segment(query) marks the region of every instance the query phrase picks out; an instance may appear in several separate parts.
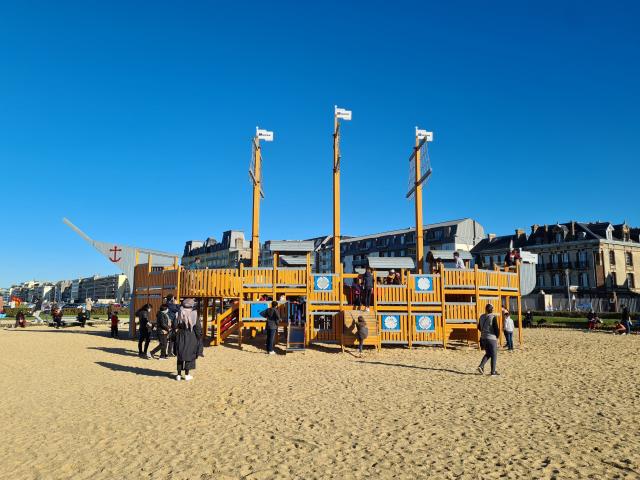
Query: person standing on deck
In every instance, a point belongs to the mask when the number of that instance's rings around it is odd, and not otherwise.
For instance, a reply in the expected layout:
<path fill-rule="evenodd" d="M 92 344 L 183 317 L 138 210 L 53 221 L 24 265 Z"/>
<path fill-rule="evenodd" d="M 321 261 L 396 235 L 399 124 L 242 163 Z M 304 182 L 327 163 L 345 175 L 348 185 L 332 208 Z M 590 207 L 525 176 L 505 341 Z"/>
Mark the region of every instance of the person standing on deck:
<path fill-rule="evenodd" d="M 371 306 L 373 287 L 374 287 L 374 279 L 371 267 L 367 267 L 365 272 L 363 276 L 363 296 L 364 296 L 363 300 L 364 306 L 366 311 L 369 311 L 369 307 Z"/>
<path fill-rule="evenodd" d="M 514 322 L 510 315 L 510 314 L 507 310 L 503 315 L 503 329 L 505 337 L 506 344 L 507 350 L 513 351 L 514 349 L 513 344 Z"/>
<path fill-rule="evenodd" d="M 459 252 L 455 251 L 453 254 L 455 264 L 454 268 L 459 269 L 464 269 L 465 267 L 463 260 L 460 257 Z"/>
<path fill-rule="evenodd" d="M 184 369 L 184 380 L 190 380 L 194 377 L 189 373 L 196 368 L 196 360 L 198 356 L 198 350 L 199 340 L 202 336 L 202 330 L 198 318 L 198 313 L 195 309 L 195 300 L 190 298 L 183 301 L 176 317 L 176 339 L 177 369 L 176 381 L 182 380 L 182 372 Z"/>
<path fill-rule="evenodd" d="M 267 354 L 271 355 L 275 354 L 274 348 L 277 331 L 280 321 L 280 317 L 277 308 L 278 302 L 272 300 L 271 307 L 263 311 L 259 314 L 266 319 L 266 329 L 267 335 L 266 346 Z"/>
<path fill-rule="evenodd" d="M 428 272 L 429 274 L 433 274 L 435 270 L 436 260 L 431 250 L 429 250 L 426 255 L 426 259 L 428 266 Z"/>
<path fill-rule="evenodd" d="M 135 313 L 139 320 L 139 340 L 138 342 L 139 356 L 143 358 L 150 358 L 148 352 L 148 348 L 150 341 L 150 337 L 152 326 L 149 318 L 152 308 L 151 304 L 146 304 Z M 144 349 L 142 348 L 144 343 Z"/>
<path fill-rule="evenodd" d="M 354 282 L 352 286 L 352 303 L 355 308 L 359 311 L 362 304 L 362 288 L 360 279 L 359 277 L 354 279 Z"/>
<path fill-rule="evenodd" d="M 499 375 L 496 370 L 498 350 L 498 344 L 499 328 L 496 315 L 493 312 L 493 305 L 488 304 L 485 310 L 485 314 L 481 315 L 477 326 L 480 333 L 480 346 L 485 352 L 481 362 L 478 368 L 479 374 L 484 374 L 484 367 L 488 360 L 491 359 L 491 375 L 495 376 Z"/>

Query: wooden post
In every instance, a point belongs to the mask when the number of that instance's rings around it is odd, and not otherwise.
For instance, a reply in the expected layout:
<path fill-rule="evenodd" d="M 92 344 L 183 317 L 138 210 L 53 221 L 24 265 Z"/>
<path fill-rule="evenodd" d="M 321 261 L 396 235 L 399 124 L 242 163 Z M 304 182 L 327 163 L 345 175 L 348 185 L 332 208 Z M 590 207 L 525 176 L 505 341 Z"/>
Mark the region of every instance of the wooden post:
<path fill-rule="evenodd" d="M 251 266 L 255 268 L 259 266 L 259 250 L 260 246 L 259 237 L 260 209 L 260 200 L 262 192 L 261 183 L 261 150 L 260 143 L 257 133 L 253 140 L 255 151 L 254 157 L 255 162 L 253 176 L 253 197 L 252 220 L 251 260 Z"/>
<path fill-rule="evenodd" d="M 480 292 L 479 291 L 479 277 L 478 266 L 476 263 L 474 266 L 475 288 L 475 292 L 476 314 L 476 325 L 478 324 L 479 318 L 484 312 L 478 311 L 479 307 Z M 476 327 L 476 341 L 478 345 L 478 349 L 481 350 L 480 343 L 480 333 Z"/>
<path fill-rule="evenodd" d="M 416 233 L 416 267 L 419 274 L 423 274 L 424 256 L 423 229 L 422 193 L 421 172 L 421 158 L 419 145 L 420 141 L 416 127 L 415 146 L 415 193 L 414 191 L 415 207 Z"/>
<path fill-rule="evenodd" d="M 412 303 L 411 301 L 412 293 L 410 285 L 410 272 L 407 276 L 407 281 L 405 286 L 407 302 L 408 331 L 408 348 L 412 350 L 412 345 L 415 328 L 415 322 L 412 318 Z"/>
<path fill-rule="evenodd" d="M 334 126 L 333 159 L 333 246 L 333 272 L 338 276 L 340 272 L 341 257 L 340 246 L 340 159 L 339 142 L 340 138 L 339 131 L 339 120 L 336 112 L 334 112 Z"/>
<path fill-rule="evenodd" d="M 309 346 L 311 335 L 310 328 L 314 328 L 311 322 L 311 317 L 310 313 L 311 307 L 310 301 L 312 284 L 311 263 L 310 252 L 307 252 L 306 257 L 306 291 L 305 314 L 305 347 Z"/>
<path fill-rule="evenodd" d="M 273 269 L 272 276 L 273 274 L 272 281 L 272 291 L 273 301 L 278 301 L 277 294 L 277 276 L 279 257 L 279 253 L 274 251 L 273 256 Z"/>
<path fill-rule="evenodd" d="M 131 338 L 135 338 L 136 334 L 135 311 L 136 313 L 136 301 L 137 295 L 136 291 L 137 287 L 135 279 L 137 267 L 139 263 L 139 252 L 136 248 L 135 254 L 134 278 L 130 280 L 131 293 L 129 312 L 129 333 Z"/>
<path fill-rule="evenodd" d="M 523 335 L 521 307 L 521 295 L 520 272 L 520 261 L 517 261 L 516 265 L 517 285 L 517 297 L 518 319 L 518 327 L 519 331 L 518 333 L 520 346 L 524 345 L 523 344 Z"/>
<path fill-rule="evenodd" d="M 440 276 L 440 284 L 441 306 L 441 314 L 443 337 L 443 347 L 446 351 L 447 340 L 447 336 L 446 315 L 446 304 L 445 283 L 444 279 L 445 275 L 444 266 L 443 262 L 439 262 L 437 268 L 439 272 Z"/>
<path fill-rule="evenodd" d="M 203 300 L 202 310 L 203 320 L 203 343 L 205 339 L 206 341 L 208 330 L 208 307 L 209 299 L 210 298 L 206 297 Z"/>

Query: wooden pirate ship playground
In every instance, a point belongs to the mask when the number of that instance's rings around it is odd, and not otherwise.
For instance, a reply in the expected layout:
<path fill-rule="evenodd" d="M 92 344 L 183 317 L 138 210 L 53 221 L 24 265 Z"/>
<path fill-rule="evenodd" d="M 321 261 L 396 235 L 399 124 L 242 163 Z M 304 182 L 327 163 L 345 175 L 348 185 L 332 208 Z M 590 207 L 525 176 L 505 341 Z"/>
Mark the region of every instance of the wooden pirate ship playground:
<path fill-rule="evenodd" d="M 343 347 L 355 344 L 354 325 L 358 316 L 363 316 L 369 327 L 369 337 L 365 343 L 379 348 L 389 344 L 405 345 L 410 348 L 417 345 L 447 346 L 451 341 L 478 342 L 477 321 L 488 303 L 493 304 L 497 315 L 502 316 L 501 306 L 516 305 L 519 343 L 523 343 L 519 266 L 490 270 L 475 268 L 446 268 L 442 262 L 434 264 L 432 273 L 424 273 L 423 221 L 422 216 L 422 189 L 431 172 L 427 149 L 433 133 L 416 129 L 415 145 L 409 160 L 411 180 L 407 196 L 415 199 L 416 235 L 416 255 L 413 269 L 401 269 L 401 285 L 386 285 L 377 281 L 375 258 L 370 260 L 375 280 L 371 308 L 365 312 L 351 304 L 351 286 L 358 273 L 344 273 L 340 257 L 340 120 L 351 120 L 351 112 L 336 107 L 334 113 L 333 200 L 333 273 L 315 273 L 312 268 L 313 241 L 270 241 L 266 246 L 273 257 L 272 267 L 259 266 L 259 218 L 262 193 L 262 157 L 260 140 L 273 140 L 273 133 L 258 129 L 252 141 L 253 158 L 250 173 L 253 186 L 253 211 L 251 253 L 251 266 L 240 265 L 234 269 L 185 269 L 175 260 L 172 266 L 154 265 L 151 254 L 146 263 L 136 265 L 133 283 L 133 306 L 136 311 L 145 304 L 152 304 L 155 313 L 166 296 L 197 298 L 204 331 L 211 345 L 219 345 L 226 341 L 237 341 L 241 347 L 245 335 L 253 336 L 266 326 L 261 314 L 270 304 L 268 298 L 281 301 L 279 307 L 288 350 L 300 349 L 315 343 L 336 343 Z M 135 335 L 135 322 L 130 322 L 131 333 Z M 295 257 L 296 262 L 285 261 Z"/>

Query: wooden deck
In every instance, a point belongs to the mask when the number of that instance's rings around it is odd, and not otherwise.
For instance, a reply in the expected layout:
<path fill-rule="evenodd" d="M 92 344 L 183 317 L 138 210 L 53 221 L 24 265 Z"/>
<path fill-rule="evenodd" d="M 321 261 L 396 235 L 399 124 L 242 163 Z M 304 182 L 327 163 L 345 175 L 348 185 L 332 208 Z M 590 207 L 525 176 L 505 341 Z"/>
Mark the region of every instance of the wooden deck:
<path fill-rule="evenodd" d="M 205 305 L 218 299 L 219 304 L 231 301 L 234 307 L 213 314 L 213 322 L 209 322 L 210 306 L 202 310 L 206 332 L 214 337 L 214 344 L 219 344 L 232 332 L 237 332 L 241 344 L 243 332 L 248 329 L 259 330 L 265 325 L 258 313 L 269 305 L 259 297 L 267 296 L 274 299 L 300 297 L 306 300 L 307 343 L 322 342 L 343 343 L 345 313 L 355 309 L 350 303 L 350 286 L 356 274 L 314 274 L 309 266 L 298 268 L 255 268 L 187 270 L 182 267 L 155 267 L 148 264 L 136 266 L 134 282 L 134 306 L 136 310 L 146 303 L 152 304 L 155 313 L 166 295 L 173 295 L 177 298 L 195 298 L 206 299 Z M 519 326 L 521 321 L 519 273 L 517 268 L 512 271 L 472 269 L 448 269 L 440 267 L 437 274 L 422 275 L 406 274 L 403 285 L 375 285 L 371 310 L 378 320 L 378 330 L 381 344 L 418 345 L 439 345 L 446 348 L 448 341 L 478 342 L 476 323 L 488 303 L 494 304 L 494 312 L 501 317 L 501 306 L 509 303 L 509 298 L 517 298 L 518 309 L 514 318 Z M 518 338 L 522 343 L 522 328 Z"/>

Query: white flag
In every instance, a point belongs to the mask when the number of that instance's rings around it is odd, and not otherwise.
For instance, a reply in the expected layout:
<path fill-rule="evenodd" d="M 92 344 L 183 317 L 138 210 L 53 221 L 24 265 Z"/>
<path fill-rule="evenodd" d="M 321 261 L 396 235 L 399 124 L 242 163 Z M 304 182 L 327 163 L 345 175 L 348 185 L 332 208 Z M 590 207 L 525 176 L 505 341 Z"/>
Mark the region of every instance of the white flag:
<path fill-rule="evenodd" d="M 349 120 L 349 122 L 352 118 L 352 111 L 341 108 L 335 106 L 335 116 L 340 119 Z"/>
<path fill-rule="evenodd" d="M 424 130 L 418 129 L 416 126 L 416 135 L 419 140 L 426 139 L 427 142 L 432 142 L 433 140 L 433 132 L 431 132 Z"/>
<path fill-rule="evenodd" d="M 258 139 L 260 140 L 269 141 L 273 141 L 274 136 L 274 132 L 261 129 L 260 130 L 257 126 L 256 129 L 256 134 Z"/>

